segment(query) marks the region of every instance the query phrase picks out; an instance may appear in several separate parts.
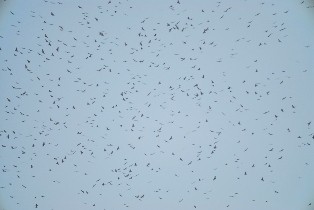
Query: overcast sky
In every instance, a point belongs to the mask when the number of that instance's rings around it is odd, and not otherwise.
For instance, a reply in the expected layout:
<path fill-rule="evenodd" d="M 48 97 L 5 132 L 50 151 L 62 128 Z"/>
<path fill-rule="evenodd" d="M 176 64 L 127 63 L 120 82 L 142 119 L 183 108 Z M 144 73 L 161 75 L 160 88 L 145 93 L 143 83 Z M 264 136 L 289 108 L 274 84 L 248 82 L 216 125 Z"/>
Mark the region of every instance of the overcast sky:
<path fill-rule="evenodd" d="M 0 168 L 0 210 L 28 210 L 32 209 L 55 210 L 77 209 L 114 210 L 128 209 L 135 210 L 174 210 L 207 209 L 259 210 L 270 209 L 277 210 L 314 209 L 314 98 L 314 0 L 267 0 L 263 1 L 235 0 L 208 1 L 202 0 L 160 0 L 82 1 L 0 0 Z"/>

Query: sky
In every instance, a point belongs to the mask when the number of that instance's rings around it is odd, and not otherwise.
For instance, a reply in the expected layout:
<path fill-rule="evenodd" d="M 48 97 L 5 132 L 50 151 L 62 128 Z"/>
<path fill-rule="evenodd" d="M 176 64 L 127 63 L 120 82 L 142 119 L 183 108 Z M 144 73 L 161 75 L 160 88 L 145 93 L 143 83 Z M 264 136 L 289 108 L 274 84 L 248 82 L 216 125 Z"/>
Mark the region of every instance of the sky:
<path fill-rule="evenodd" d="M 208 1 L 166 0 L 112 0 L 100 1 L 0 0 L 0 168 L 0 210 L 29 210 L 33 209 L 54 210 L 72 209 L 119 210 L 123 209 L 140 210 L 240 209 L 307 210 L 314 209 L 314 101 L 312 92 L 314 87 L 314 0 L 267 0 L 263 1 L 235 0 Z"/>

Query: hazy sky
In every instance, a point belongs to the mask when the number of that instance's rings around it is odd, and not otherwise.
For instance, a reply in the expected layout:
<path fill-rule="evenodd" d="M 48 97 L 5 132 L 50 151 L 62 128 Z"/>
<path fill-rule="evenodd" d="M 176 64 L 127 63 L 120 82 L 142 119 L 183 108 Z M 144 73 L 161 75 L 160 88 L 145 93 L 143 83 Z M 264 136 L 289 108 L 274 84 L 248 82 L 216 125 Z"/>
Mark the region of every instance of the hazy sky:
<path fill-rule="evenodd" d="M 207 209 L 259 210 L 270 209 L 277 210 L 314 209 L 314 98 L 314 1 L 306 0 L 265 1 L 233 0 L 212 1 L 160 0 L 82 1 L 0 0 L 0 120 L 0 210 L 28 210 L 32 209 L 55 210 L 77 209 L 114 210 L 128 209 L 174 210 Z"/>

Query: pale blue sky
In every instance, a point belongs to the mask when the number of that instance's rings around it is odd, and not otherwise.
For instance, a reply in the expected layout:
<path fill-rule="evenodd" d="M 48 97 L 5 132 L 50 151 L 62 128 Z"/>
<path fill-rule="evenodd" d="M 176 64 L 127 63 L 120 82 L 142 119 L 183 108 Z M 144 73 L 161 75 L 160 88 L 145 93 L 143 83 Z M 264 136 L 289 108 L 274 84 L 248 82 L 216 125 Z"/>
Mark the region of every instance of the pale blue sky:
<path fill-rule="evenodd" d="M 63 209 L 135 210 L 150 209 L 154 210 L 225 209 L 261 210 L 268 209 L 278 210 L 313 209 L 314 203 L 314 121 L 314 102 L 312 94 L 314 75 L 314 2 L 309 0 L 287 1 L 189 1 L 185 0 L 165 1 L 140 0 L 104 1 L 42 1 L 0 0 L 0 104 L 1 108 L 0 117 L 0 210 Z"/>

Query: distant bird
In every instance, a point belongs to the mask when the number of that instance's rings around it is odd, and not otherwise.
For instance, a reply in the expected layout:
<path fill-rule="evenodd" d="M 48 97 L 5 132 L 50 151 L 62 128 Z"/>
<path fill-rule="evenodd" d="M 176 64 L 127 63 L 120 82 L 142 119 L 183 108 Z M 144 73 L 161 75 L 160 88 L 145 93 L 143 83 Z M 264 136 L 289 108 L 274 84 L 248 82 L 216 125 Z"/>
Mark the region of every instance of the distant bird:
<path fill-rule="evenodd" d="M 1 75 L 1 106 L 0 131 L 1 177 L 9 182 L 0 182 L 1 192 L 9 205 L 16 209 L 27 205 L 26 200 L 35 200 L 33 204 L 36 209 L 44 204 L 55 210 L 57 205 L 49 195 L 39 194 L 35 186 L 26 184 L 30 181 L 41 183 L 41 177 L 48 177 L 41 192 L 51 188 L 59 192 L 62 197 L 69 195 L 81 205 L 94 207 L 102 205 L 94 196 L 100 196 L 115 209 L 137 205 L 147 206 L 157 200 L 177 199 L 172 208 L 181 210 L 183 206 L 200 207 L 197 202 L 204 203 L 214 199 L 222 201 L 226 198 L 216 189 L 223 188 L 234 203 L 243 203 L 243 198 L 252 197 L 251 201 L 258 201 L 254 194 L 242 190 L 241 197 L 237 192 L 238 180 L 243 185 L 248 185 L 259 194 L 263 190 L 257 186 L 279 178 L 277 172 L 285 161 L 290 159 L 287 178 L 290 172 L 302 178 L 297 181 L 302 185 L 311 178 L 309 171 L 314 169 L 308 158 L 313 152 L 314 129 L 311 125 L 311 104 L 305 93 L 313 88 L 311 73 L 314 66 L 310 59 L 313 51 L 310 34 L 305 32 L 309 25 L 304 19 L 296 34 L 293 30 L 293 16 L 300 8 L 290 6 L 288 11 L 284 2 L 258 2 L 238 1 L 236 7 L 229 1 L 208 1 L 197 4 L 191 1 L 152 1 L 149 7 L 144 8 L 141 0 L 125 1 L 90 1 L 86 4 L 44 0 L 39 4 L 19 4 L 7 11 L 11 21 L 4 21 L 0 37 Z M 272 205 L 289 206 L 293 201 L 281 192 L 280 198 L 264 201 Z M 314 6 L 302 0 L 297 4 L 310 12 L 314 12 Z M 229 184 L 226 185 L 224 176 L 217 180 L 218 173 L 226 171 Z M 279 195 L 281 184 L 272 189 L 275 197 Z M 285 147 L 303 154 L 296 157 L 296 153 L 285 151 Z M 162 209 L 163 203 L 155 202 L 156 209 Z M 3 0 L 0 4 L 5 8 L 9 1 Z M 29 30 L 29 23 L 33 23 L 35 30 Z M 296 171 L 302 165 L 308 170 Z M 271 66 L 269 60 L 276 60 L 276 64 Z M 68 181 L 69 177 L 76 180 L 75 184 Z M 182 183 L 189 187 L 183 192 Z M 224 206 L 229 208 L 232 204 L 228 201 Z M 159 8 L 164 8 L 161 19 Z M 242 8 L 255 13 L 243 12 Z M 110 203 L 111 196 L 116 202 Z M 297 89 L 294 84 L 302 84 Z M 105 196 L 110 191 L 110 198 Z M 167 184 L 162 180 L 168 178 Z"/>

